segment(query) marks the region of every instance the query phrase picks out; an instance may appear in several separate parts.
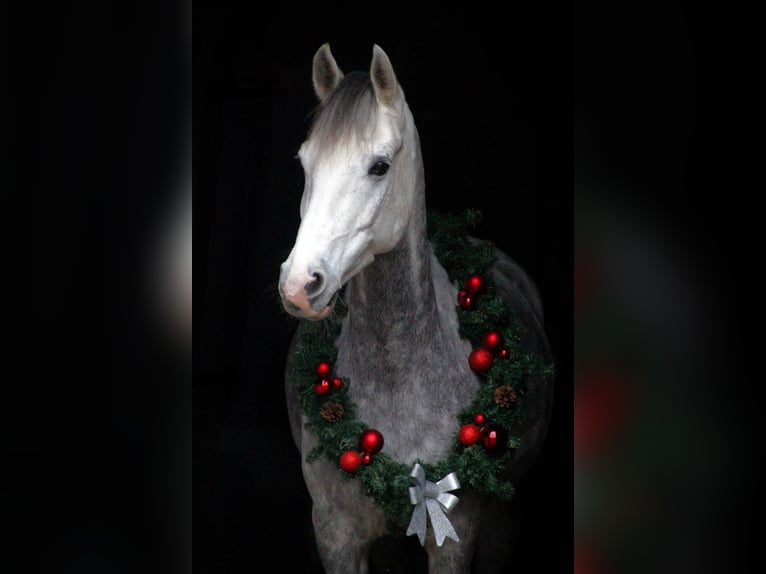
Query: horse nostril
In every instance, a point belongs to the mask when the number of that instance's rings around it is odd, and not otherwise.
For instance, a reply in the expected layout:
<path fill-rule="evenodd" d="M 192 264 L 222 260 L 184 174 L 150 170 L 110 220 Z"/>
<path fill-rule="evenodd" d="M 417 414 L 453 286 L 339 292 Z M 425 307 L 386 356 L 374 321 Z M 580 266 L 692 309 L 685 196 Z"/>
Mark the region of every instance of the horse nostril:
<path fill-rule="evenodd" d="M 300 307 L 297 305 L 288 300 L 284 300 L 284 304 L 286 308 L 292 311 L 300 311 Z"/>
<path fill-rule="evenodd" d="M 315 278 L 304 286 L 306 293 L 309 297 L 319 295 L 323 290 L 325 286 L 326 282 L 325 275 L 320 272 L 314 272 L 311 277 Z"/>

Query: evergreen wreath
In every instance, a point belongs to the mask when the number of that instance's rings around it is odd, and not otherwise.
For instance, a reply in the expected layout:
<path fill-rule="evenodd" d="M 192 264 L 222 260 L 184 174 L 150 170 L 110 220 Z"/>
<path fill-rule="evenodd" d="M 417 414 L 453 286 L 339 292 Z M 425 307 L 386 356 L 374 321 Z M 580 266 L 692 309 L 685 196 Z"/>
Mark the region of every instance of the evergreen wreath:
<path fill-rule="evenodd" d="M 480 221 L 480 212 L 471 209 L 462 216 L 428 213 L 428 236 L 436 255 L 452 282 L 458 285 L 465 281 L 465 288 L 460 291 L 457 309 L 461 337 L 469 340 L 475 349 L 469 362 L 482 383 L 473 403 L 459 413 L 452 446 L 447 457 L 434 464 L 421 463 L 427 476 L 442 477 L 453 471 L 458 476 L 462 491 L 475 490 L 508 502 L 514 495 L 514 486 L 500 478 L 521 438 L 524 411 L 525 377 L 534 373 L 547 377 L 554 373 L 553 366 L 524 351 L 520 345 L 519 327 L 508 304 L 498 296 L 489 271 L 496 260 L 491 242 L 468 239 L 468 231 Z M 355 417 L 355 406 L 348 394 L 350 379 L 326 378 L 338 354 L 335 345 L 346 310 L 342 297 L 337 301 L 335 317 L 319 322 L 300 322 L 296 344 L 288 365 L 299 391 L 301 409 L 307 419 L 306 428 L 317 436 L 318 444 L 307 456 L 307 462 L 312 462 L 324 455 L 335 464 L 342 463 L 337 472 L 360 481 L 364 493 L 372 498 L 387 515 L 390 533 L 403 533 L 412 515 L 412 506 L 408 494 L 411 465 L 395 461 L 385 453 L 368 450 L 355 458 L 366 457 L 363 465 L 358 460 L 350 467 L 340 458 L 360 449 L 360 437 L 368 427 Z M 489 428 L 499 429 L 504 436 L 501 444 L 481 443 Z M 500 336 L 500 349 L 487 344 L 487 333 Z M 471 288 L 468 278 L 481 282 L 480 287 Z"/>

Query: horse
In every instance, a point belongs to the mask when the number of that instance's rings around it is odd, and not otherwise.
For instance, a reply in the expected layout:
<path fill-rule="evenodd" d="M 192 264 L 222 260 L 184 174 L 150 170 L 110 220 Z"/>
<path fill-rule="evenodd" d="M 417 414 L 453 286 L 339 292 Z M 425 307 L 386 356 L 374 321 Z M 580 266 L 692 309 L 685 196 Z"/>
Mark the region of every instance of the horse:
<path fill-rule="evenodd" d="M 278 291 L 285 311 L 308 322 L 331 318 L 342 288 L 347 311 L 337 341 L 336 373 L 353 381 L 348 390 L 359 418 L 384 435 L 387 455 L 408 465 L 439 460 L 451 448 L 457 414 L 473 401 L 481 383 L 466 361 L 472 345 L 459 335 L 456 302 L 458 291 L 435 256 L 427 237 L 424 168 L 416 125 L 387 53 L 375 44 L 369 72 L 359 71 L 343 75 L 326 43 L 313 55 L 312 82 L 319 103 L 307 136 L 298 153 L 306 178 L 300 205 L 301 220 L 294 246 L 280 269 Z M 312 501 L 312 517 L 318 551 L 324 568 L 329 573 L 369 573 L 373 543 L 388 535 L 385 514 L 332 462 L 321 458 L 308 463 L 306 456 L 318 442 L 300 409 L 298 392 L 288 368 L 285 379 L 287 407 L 293 437 L 301 453 L 304 480 Z M 509 560 L 514 526 L 513 506 L 466 491 L 449 518 L 460 540 L 438 545 L 431 528 L 424 539 L 429 573 L 501 572 Z M 543 327 L 543 310 L 539 292 L 527 273 L 505 253 L 497 250 L 491 273 L 499 294 L 513 309 L 525 348 L 546 359 L 552 358 Z M 526 388 L 524 436 L 502 478 L 516 482 L 527 472 L 543 445 L 552 407 L 552 379 L 531 375 Z"/>

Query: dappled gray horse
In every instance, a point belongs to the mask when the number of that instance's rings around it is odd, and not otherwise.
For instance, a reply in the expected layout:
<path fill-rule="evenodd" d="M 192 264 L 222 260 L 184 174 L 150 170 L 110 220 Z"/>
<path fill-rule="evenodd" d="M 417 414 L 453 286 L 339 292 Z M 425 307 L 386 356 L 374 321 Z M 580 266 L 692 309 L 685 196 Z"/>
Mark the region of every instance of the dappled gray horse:
<path fill-rule="evenodd" d="M 316 53 L 313 63 L 313 84 L 320 103 L 309 133 L 298 154 L 305 172 L 305 187 L 300 206 L 301 223 L 293 249 L 281 267 L 279 290 L 286 311 L 299 318 L 317 321 L 329 316 L 342 286 L 348 309 L 337 344 L 336 373 L 353 381 L 347 392 L 356 404 L 358 418 L 384 434 L 386 454 L 403 463 L 438 461 L 453 447 L 457 414 L 473 401 L 481 383 L 466 361 L 472 346 L 458 334 L 457 289 L 435 257 L 427 237 L 424 173 L 418 134 L 411 113 L 386 53 L 375 45 L 369 73 L 356 72 L 343 76 L 326 43 Z M 385 515 L 362 491 L 357 480 L 348 480 L 330 460 L 304 461 L 318 439 L 305 427 L 296 389 L 288 379 L 286 388 L 293 435 L 303 455 L 303 474 L 313 502 L 313 519 L 319 552 L 327 572 L 367 572 L 371 543 L 388 533 Z M 510 506 L 466 491 L 449 518 L 461 540 L 437 546 L 430 528 L 424 542 L 431 573 L 501 572 L 509 554 L 513 516 Z M 543 313 L 538 291 L 521 267 L 499 251 L 492 273 L 499 294 L 509 302 L 522 331 L 521 339 L 527 350 L 547 359 L 551 358 L 543 329 Z M 552 383 L 541 377 L 529 383 L 525 401 L 526 424 L 522 440 L 503 478 L 515 481 L 522 477 L 541 448 L 550 415 Z"/>

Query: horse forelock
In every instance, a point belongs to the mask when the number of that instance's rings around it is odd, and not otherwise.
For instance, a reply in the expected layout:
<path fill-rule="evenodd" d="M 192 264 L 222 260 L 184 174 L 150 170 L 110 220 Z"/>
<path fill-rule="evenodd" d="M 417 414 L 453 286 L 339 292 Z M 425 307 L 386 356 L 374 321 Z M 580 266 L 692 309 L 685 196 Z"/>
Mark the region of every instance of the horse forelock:
<path fill-rule="evenodd" d="M 373 87 L 369 75 L 364 72 L 353 72 L 346 75 L 334 91 L 316 110 L 308 138 L 319 154 L 328 154 L 345 145 L 368 141 L 375 124 L 378 110 Z"/>

